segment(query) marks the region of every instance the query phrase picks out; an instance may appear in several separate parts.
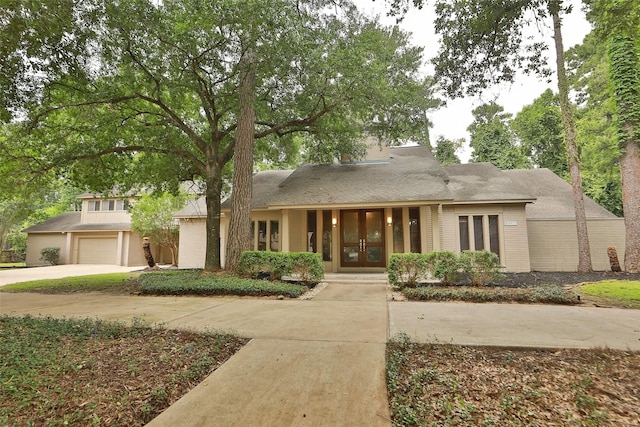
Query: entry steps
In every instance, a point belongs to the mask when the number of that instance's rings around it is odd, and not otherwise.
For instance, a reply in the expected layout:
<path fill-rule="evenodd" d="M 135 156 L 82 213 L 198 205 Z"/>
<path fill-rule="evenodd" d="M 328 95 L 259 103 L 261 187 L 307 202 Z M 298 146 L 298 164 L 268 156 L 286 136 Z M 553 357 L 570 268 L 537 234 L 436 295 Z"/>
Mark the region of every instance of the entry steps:
<path fill-rule="evenodd" d="M 381 284 L 386 285 L 388 282 L 386 273 L 325 273 L 325 277 L 323 281 L 329 283 L 354 284 L 374 284 L 379 285 Z"/>

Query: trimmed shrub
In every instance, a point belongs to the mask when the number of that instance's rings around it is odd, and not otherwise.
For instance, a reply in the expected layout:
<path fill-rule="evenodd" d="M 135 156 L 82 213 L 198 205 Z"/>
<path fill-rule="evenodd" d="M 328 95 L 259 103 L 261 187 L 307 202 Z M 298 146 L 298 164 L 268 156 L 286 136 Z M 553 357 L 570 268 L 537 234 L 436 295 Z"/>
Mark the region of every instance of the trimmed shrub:
<path fill-rule="evenodd" d="M 48 262 L 52 265 L 58 265 L 60 262 L 60 247 L 47 247 L 40 250 L 40 255 L 41 253 L 40 261 Z"/>
<path fill-rule="evenodd" d="M 251 296 L 273 296 L 280 295 L 295 298 L 307 291 L 307 287 L 288 283 L 241 278 L 226 274 L 207 274 L 197 270 L 165 271 L 144 273 L 139 276 L 140 290 L 141 294 L 162 295 L 228 295 Z"/>
<path fill-rule="evenodd" d="M 299 280 L 308 286 L 319 283 L 324 277 L 324 266 L 320 254 L 309 252 L 295 252 L 293 253 L 287 253 L 287 255 L 290 259 L 290 264 L 291 266 L 289 274 L 293 277 Z"/>
<path fill-rule="evenodd" d="M 464 250 L 460 256 L 459 263 L 461 270 L 467 275 L 474 286 L 479 286 L 494 282 L 502 277 L 500 261 L 498 255 L 492 252 L 486 250 L 476 251 Z"/>
<path fill-rule="evenodd" d="M 461 301 L 478 303 L 493 302 L 501 302 L 551 304 L 573 305 L 579 303 L 576 295 L 558 286 L 551 286 L 531 288 L 470 287 L 464 286 L 448 287 L 427 286 L 414 289 L 406 289 L 402 291 L 408 300 L 421 301 Z"/>
<path fill-rule="evenodd" d="M 428 271 L 427 255 L 418 253 L 394 253 L 390 255 L 389 262 L 387 269 L 388 273 L 388 280 L 390 284 L 399 288 L 410 287 L 415 288 L 420 280 L 427 277 L 429 270 Z"/>
<path fill-rule="evenodd" d="M 260 251 L 245 251 L 241 256 L 239 263 L 238 270 L 239 274 L 248 276 L 254 279 L 260 279 L 267 278 L 272 281 L 279 280 L 284 276 L 291 276 L 303 282 L 307 285 L 318 283 L 324 276 L 324 266 L 321 258 L 319 254 L 308 252 L 282 252 Z"/>
<path fill-rule="evenodd" d="M 288 253 L 265 251 L 244 251 L 241 256 L 238 267 L 238 273 L 242 275 L 247 275 L 252 278 L 256 279 L 263 278 L 267 278 L 272 281 L 281 279 L 285 275 L 290 275 L 292 266 L 291 263 L 291 258 Z"/>
<path fill-rule="evenodd" d="M 433 277 L 439 279 L 444 285 L 453 284 L 459 280 L 460 267 L 458 255 L 454 252 L 444 250 L 446 251 L 434 251 L 427 254 L 427 258 L 426 260 L 427 266 Z"/>

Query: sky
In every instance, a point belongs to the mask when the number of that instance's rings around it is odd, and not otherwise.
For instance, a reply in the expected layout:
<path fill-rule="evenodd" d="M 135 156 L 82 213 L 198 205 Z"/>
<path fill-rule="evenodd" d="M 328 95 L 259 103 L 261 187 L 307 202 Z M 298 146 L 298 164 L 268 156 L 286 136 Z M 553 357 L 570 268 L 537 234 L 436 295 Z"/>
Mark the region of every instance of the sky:
<path fill-rule="evenodd" d="M 472 110 L 483 103 L 494 101 L 505 108 L 505 112 L 516 115 L 523 106 L 531 103 L 549 87 L 557 93 L 557 84 L 554 77 L 551 83 L 539 77 L 520 74 L 512 85 L 502 85 L 489 89 L 480 96 L 446 101 L 447 105 L 430 114 L 429 119 L 434 123 L 430 133 L 433 144 L 439 135 L 449 139 L 466 138 L 465 147 L 458 154 L 463 163 L 468 161 L 471 151 L 468 146 L 469 135 L 466 129 L 473 121 Z M 411 9 L 399 27 L 412 34 L 412 44 L 423 47 L 425 63 L 424 70 L 426 74 L 432 74 L 433 70 L 428 60 L 436 55 L 439 42 L 433 30 L 434 14 L 431 7 L 427 6 L 421 10 Z M 573 6 L 572 13 L 564 16 L 562 30 L 565 50 L 581 42 L 591 29 L 581 8 L 581 0 L 568 0 Z M 370 15 L 378 15 L 381 22 L 388 25 L 395 25 L 395 18 L 386 17 L 385 0 L 355 0 L 361 11 Z M 535 36 L 552 44 L 552 34 L 551 19 L 549 18 L 546 28 L 536 29 Z M 553 65 L 555 60 L 551 57 L 548 64 Z M 549 54 L 555 55 L 552 45 Z"/>

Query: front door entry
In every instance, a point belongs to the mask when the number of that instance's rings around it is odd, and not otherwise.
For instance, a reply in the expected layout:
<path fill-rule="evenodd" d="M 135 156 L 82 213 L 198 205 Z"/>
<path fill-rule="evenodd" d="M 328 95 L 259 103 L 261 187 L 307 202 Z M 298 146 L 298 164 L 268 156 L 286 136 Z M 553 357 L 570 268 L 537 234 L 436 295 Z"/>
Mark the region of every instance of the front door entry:
<path fill-rule="evenodd" d="M 360 210 L 341 210 L 341 267 L 385 267 L 385 244 L 384 213 L 384 209 L 362 209 Z"/>

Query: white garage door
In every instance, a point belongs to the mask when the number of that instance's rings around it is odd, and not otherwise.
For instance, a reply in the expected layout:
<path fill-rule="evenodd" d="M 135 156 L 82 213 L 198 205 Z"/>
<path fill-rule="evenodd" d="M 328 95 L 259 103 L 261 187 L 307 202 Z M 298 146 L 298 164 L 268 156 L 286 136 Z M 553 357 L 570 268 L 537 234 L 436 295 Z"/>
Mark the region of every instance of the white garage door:
<path fill-rule="evenodd" d="M 91 238 L 78 238 L 78 264 L 117 264 L 117 237 L 110 238 L 110 237 Z"/>

